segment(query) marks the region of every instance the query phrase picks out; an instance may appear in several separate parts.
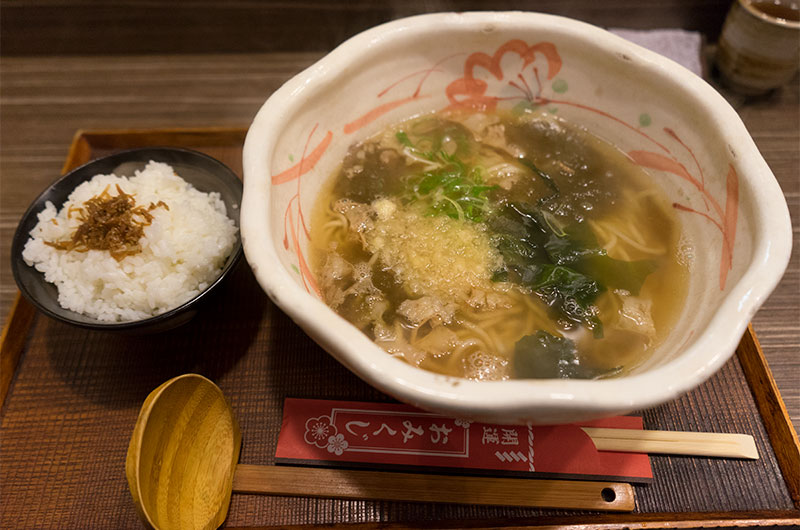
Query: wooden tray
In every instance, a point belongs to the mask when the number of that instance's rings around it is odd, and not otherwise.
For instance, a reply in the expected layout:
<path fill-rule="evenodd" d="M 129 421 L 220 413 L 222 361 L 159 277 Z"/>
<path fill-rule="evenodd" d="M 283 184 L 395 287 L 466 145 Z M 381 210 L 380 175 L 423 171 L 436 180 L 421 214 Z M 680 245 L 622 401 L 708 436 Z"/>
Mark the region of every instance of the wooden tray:
<path fill-rule="evenodd" d="M 0 487 L 0 528 L 140 528 L 123 472 L 126 449 L 140 405 L 150 391 L 171 376 L 196 371 L 216 381 L 230 399 L 243 433 L 242 464 L 272 464 L 284 397 L 390 401 L 333 360 L 267 299 L 243 261 L 225 287 L 193 321 L 178 329 L 155 336 L 119 336 L 73 328 L 36 313 L 27 301 L 18 296 L 0 341 Z M 636 487 L 636 510 L 628 515 L 514 508 L 234 495 L 226 525 L 239 528 L 357 523 L 374 528 L 387 526 L 442 527 L 586 525 L 637 528 L 800 524 L 800 446 L 752 329 L 747 330 L 734 357 L 704 385 L 668 404 L 642 412 L 648 429 L 752 433 L 762 459 L 755 461 L 653 456 L 654 484 Z M 241 174 L 241 150 L 245 129 L 218 128 L 201 130 L 85 131 L 76 133 L 64 171 L 111 151 L 147 145 L 170 145 L 194 148 L 214 156 Z"/>

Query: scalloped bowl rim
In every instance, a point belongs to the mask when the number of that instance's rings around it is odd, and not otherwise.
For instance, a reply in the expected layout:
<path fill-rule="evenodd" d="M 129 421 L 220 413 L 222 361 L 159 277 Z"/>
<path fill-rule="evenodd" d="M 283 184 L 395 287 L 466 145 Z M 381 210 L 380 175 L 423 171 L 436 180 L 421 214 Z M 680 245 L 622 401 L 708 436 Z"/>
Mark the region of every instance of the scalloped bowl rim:
<path fill-rule="evenodd" d="M 344 365 L 373 386 L 404 401 L 435 411 L 480 418 L 525 418 L 538 409 L 552 412 L 581 410 L 586 418 L 647 408 L 666 402 L 702 383 L 718 370 L 732 355 L 753 314 L 776 287 L 789 260 L 792 241 L 788 209 L 779 186 L 737 113 L 709 84 L 679 64 L 592 25 L 558 16 L 519 12 L 482 12 L 478 13 L 444 13 L 415 16 L 383 24 L 352 37 L 278 89 L 261 107 L 247 134 L 243 153 L 244 183 L 241 224 L 245 256 L 262 288 L 289 316 Z M 753 229 L 757 236 L 750 265 L 739 281 L 733 286 L 704 330 L 676 359 L 642 373 L 601 380 L 515 380 L 496 382 L 478 382 L 440 375 L 414 367 L 392 357 L 322 303 L 299 287 L 279 259 L 273 241 L 262 234 L 270 232 L 270 188 L 263 175 L 270 175 L 271 154 L 263 147 L 274 145 L 285 119 L 301 106 L 304 99 L 335 82 L 350 63 L 390 43 L 396 34 L 426 35 L 433 25 L 440 34 L 451 27 L 470 27 L 478 30 L 487 24 L 534 27 L 541 26 L 587 42 L 609 54 L 626 54 L 640 67 L 679 91 L 678 97 L 691 98 L 711 108 L 718 119 L 720 135 L 741 154 L 735 162 L 745 182 L 750 174 L 762 179 L 749 196 L 756 212 Z"/>

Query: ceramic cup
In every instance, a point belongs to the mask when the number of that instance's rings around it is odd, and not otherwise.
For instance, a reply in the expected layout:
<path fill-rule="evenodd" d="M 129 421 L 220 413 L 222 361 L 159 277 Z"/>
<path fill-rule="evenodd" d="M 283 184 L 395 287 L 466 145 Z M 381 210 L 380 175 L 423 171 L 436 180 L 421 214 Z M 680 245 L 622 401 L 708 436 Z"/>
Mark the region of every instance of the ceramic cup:
<path fill-rule="evenodd" d="M 723 27 L 719 43 L 717 65 L 724 82 L 733 89 L 745 95 L 758 95 L 779 87 L 791 80 L 800 65 L 800 23 L 798 16 L 797 4 L 784 0 L 755 1 L 751 0 L 737 0 L 731 7 Z"/>

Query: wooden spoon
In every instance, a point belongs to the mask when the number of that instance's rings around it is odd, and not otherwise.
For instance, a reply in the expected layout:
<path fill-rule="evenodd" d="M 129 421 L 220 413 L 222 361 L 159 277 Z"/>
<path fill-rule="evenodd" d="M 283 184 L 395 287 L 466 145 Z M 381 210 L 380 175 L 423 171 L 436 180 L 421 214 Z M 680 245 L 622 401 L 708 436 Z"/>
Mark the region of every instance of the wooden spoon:
<path fill-rule="evenodd" d="M 241 436 L 232 411 L 222 392 L 213 382 L 198 374 L 185 374 L 169 380 L 154 390 L 145 400 L 135 426 L 126 459 L 126 475 L 137 510 L 145 523 L 156 529 L 216 529 L 225 520 L 232 492 L 361 499 L 540 507 L 610 511 L 632 511 L 635 505 L 633 489 L 630 484 L 607 482 L 475 477 L 258 465 L 237 465 L 241 444 Z"/>
<path fill-rule="evenodd" d="M 140 411 L 128 449 L 126 461 L 126 474 L 130 490 L 140 516 L 150 526 L 157 529 L 184 528 L 211 529 L 219 527 L 226 518 L 231 496 L 233 477 L 241 446 L 241 435 L 233 413 L 222 392 L 213 382 L 198 374 L 185 374 L 163 383 L 147 397 Z"/>

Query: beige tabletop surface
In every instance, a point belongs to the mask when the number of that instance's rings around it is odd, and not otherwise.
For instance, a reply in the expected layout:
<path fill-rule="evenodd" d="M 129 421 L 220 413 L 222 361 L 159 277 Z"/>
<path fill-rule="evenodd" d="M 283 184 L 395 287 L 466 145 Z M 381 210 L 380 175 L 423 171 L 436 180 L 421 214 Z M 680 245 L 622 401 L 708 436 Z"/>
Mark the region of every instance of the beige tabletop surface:
<path fill-rule="evenodd" d="M 186 28 L 172 36 L 168 52 L 149 49 L 147 41 L 158 30 L 149 26 L 139 34 L 128 29 L 125 39 L 144 39 L 126 49 L 112 33 L 120 17 L 86 6 L 92 2 L 5 2 L 2 7 L 0 74 L 0 319 L 5 322 L 17 291 L 9 266 L 11 238 L 22 213 L 32 201 L 59 173 L 74 133 L 79 129 L 107 129 L 222 126 L 247 126 L 264 100 L 287 79 L 322 56 L 343 35 L 328 35 L 312 46 L 305 39 L 302 46 L 291 45 L 285 31 L 280 34 L 281 45 L 270 51 L 260 40 L 269 37 L 251 28 L 241 30 L 244 40 L 220 53 L 212 51 L 222 32 L 216 25 L 204 45 L 187 46 L 182 39 L 203 39 Z M 797 77 L 788 85 L 766 97 L 751 100 L 725 93 L 740 115 L 784 191 L 792 219 L 795 243 L 789 268 L 780 284 L 752 321 L 795 427 L 800 427 L 800 261 L 797 238 L 800 221 L 800 81 Z M 691 25 L 703 23 L 712 28 L 723 19 L 726 2 L 704 2 L 694 19 L 686 15 L 690 2 L 659 2 L 661 11 L 654 14 L 638 11 L 629 19 L 644 28 L 665 25 L 703 30 Z M 349 11 L 337 11 L 329 16 L 354 16 L 360 25 L 370 25 L 375 17 L 391 18 L 398 12 L 376 12 L 357 1 Z M 584 6 L 585 19 L 602 25 L 613 23 L 614 18 L 591 8 L 592 2 L 576 2 Z M 234 22 L 248 15 L 223 9 L 218 15 L 219 23 L 235 34 Z M 76 42 L 84 23 L 97 26 L 100 38 L 85 45 Z M 240 9 L 268 19 L 270 13 L 250 2 L 240 2 Z M 302 2 L 308 13 L 321 17 L 315 3 Z M 213 10 L 209 8 L 204 20 L 215 21 Z M 554 2 L 542 2 L 542 6 L 558 11 Z M 716 36 L 712 29 L 706 35 L 711 45 Z M 131 7 L 132 16 L 149 18 Z M 185 53 L 192 48 L 200 48 L 199 53 Z M 265 2 L 275 10 L 278 2 Z"/>

